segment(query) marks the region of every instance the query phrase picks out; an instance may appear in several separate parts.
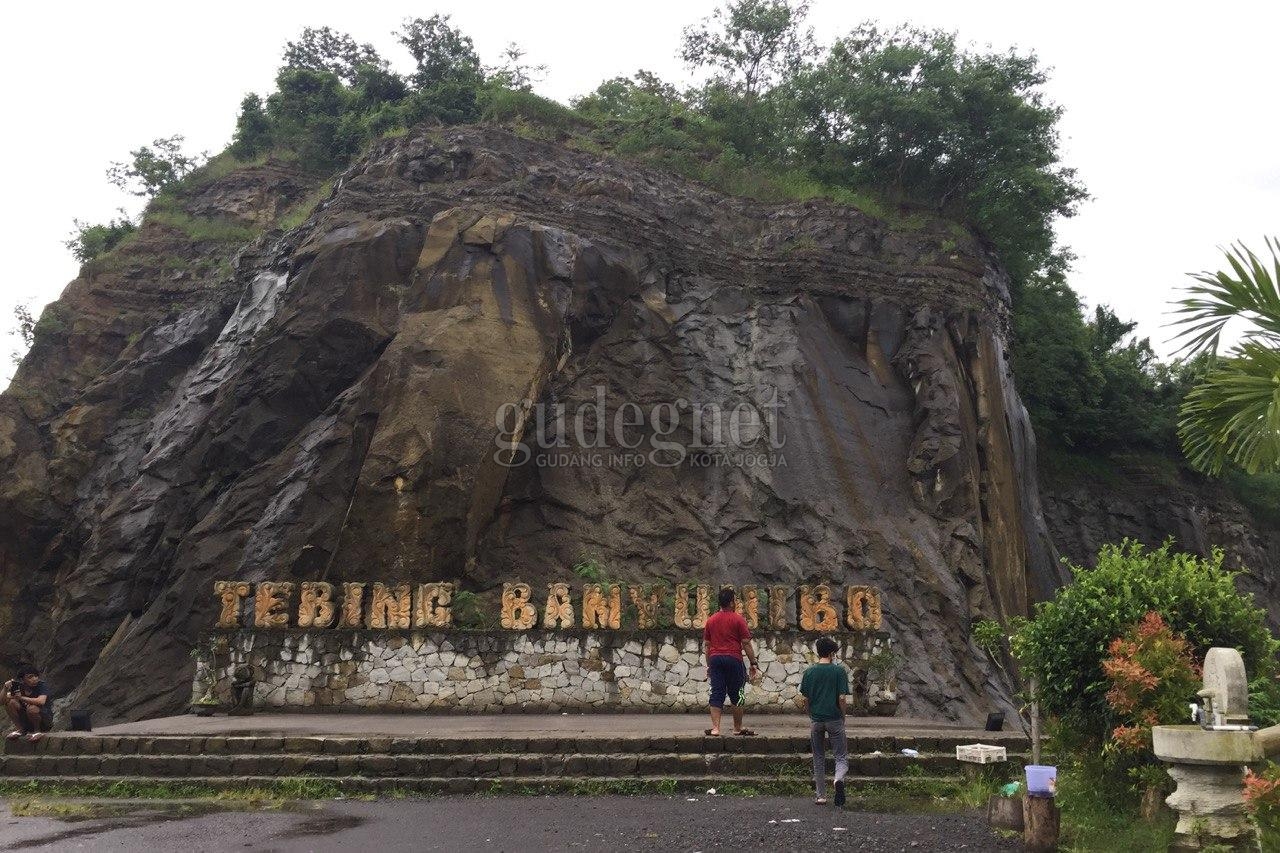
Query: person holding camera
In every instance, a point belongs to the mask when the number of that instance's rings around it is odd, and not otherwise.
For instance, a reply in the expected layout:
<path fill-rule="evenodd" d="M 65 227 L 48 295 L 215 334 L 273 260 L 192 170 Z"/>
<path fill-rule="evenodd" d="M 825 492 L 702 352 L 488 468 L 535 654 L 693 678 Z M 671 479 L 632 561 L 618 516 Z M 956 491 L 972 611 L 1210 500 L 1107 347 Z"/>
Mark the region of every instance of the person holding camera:
<path fill-rule="evenodd" d="M 8 713 L 16 728 L 6 738 L 12 742 L 24 737 L 32 743 L 38 742 L 43 736 L 42 732 L 51 728 L 52 712 L 47 685 L 41 680 L 39 671 L 36 667 L 28 665 L 19 668 L 16 677 L 6 682 L 3 687 Z"/>

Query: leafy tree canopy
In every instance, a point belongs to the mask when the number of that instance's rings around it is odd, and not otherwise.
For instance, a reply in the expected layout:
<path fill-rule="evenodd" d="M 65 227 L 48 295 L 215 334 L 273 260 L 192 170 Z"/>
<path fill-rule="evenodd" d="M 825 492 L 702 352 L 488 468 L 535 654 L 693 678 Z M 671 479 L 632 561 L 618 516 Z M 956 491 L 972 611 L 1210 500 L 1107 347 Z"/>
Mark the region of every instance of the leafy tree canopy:
<path fill-rule="evenodd" d="M 692 68 L 710 68 L 719 72 L 719 80 L 751 99 L 774 83 L 788 79 L 798 72 L 805 60 L 818 52 L 811 29 L 801 27 L 809 9 L 809 2 L 789 2 L 785 0 L 729 0 L 699 25 L 684 29 L 681 57 Z"/>
<path fill-rule="evenodd" d="M 325 27 L 316 28 L 306 27 L 296 40 L 287 42 L 283 54 L 284 68 L 317 71 L 333 73 L 348 84 L 356 83 L 359 70 L 363 65 L 381 69 L 386 67 L 386 63 L 371 45 L 357 43 L 350 35 Z"/>
<path fill-rule="evenodd" d="M 417 18 L 406 19 L 395 34 L 399 42 L 409 51 L 416 65 L 414 81 L 419 88 L 426 89 L 448 85 L 479 85 L 483 80 L 482 66 L 471 38 L 450 25 L 450 16 L 436 14 L 427 19 Z"/>
<path fill-rule="evenodd" d="M 167 186 L 183 179 L 207 159 L 207 155 L 185 155 L 182 150 L 184 138 L 181 134 L 170 137 L 155 139 L 150 146 L 143 146 L 129 153 L 132 159 L 127 163 L 115 162 L 110 165 L 107 172 L 109 182 L 125 191 L 138 196 L 153 197 Z"/>

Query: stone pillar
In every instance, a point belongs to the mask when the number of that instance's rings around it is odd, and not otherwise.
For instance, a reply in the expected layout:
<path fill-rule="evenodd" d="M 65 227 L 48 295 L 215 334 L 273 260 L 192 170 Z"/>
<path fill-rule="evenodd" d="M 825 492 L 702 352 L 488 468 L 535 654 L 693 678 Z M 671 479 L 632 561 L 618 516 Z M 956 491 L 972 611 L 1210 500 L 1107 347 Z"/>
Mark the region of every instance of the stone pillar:
<path fill-rule="evenodd" d="M 1254 830 L 1247 817 L 1243 791 L 1244 766 L 1238 765 L 1169 764 L 1166 769 L 1177 784 L 1177 789 L 1166 798 L 1166 803 L 1178 813 L 1179 818 L 1171 851 L 1197 851 L 1224 846 L 1231 850 L 1257 850 L 1257 842 Z"/>

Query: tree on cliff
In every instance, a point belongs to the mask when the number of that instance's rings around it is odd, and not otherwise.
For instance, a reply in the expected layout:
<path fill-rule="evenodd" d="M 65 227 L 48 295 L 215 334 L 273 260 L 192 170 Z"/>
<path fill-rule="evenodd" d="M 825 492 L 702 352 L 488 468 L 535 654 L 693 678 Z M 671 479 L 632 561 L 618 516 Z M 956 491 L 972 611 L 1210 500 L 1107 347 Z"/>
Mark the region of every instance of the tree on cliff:
<path fill-rule="evenodd" d="M 22 344 L 23 350 L 15 350 L 11 352 L 11 359 L 15 365 L 20 363 L 26 351 L 30 348 L 34 341 L 34 332 L 37 320 L 32 316 L 29 306 L 24 303 L 18 303 L 13 310 L 15 325 L 14 330 L 17 334 Z"/>
<path fill-rule="evenodd" d="M 1071 216 L 1086 193 L 1072 169 L 1060 166 L 1058 125 L 1061 109 L 1045 100 L 1040 90 L 1047 78 L 1034 53 L 972 51 L 959 46 L 953 33 L 904 27 L 887 31 L 867 23 L 835 43 L 822 63 L 801 75 L 795 84 L 802 123 L 796 143 L 819 178 L 852 186 L 876 188 L 892 198 L 963 215 L 995 241 L 1014 280 L 1022 281 L 1053 266 L 1056 247 L 1052 224 L 1057 217 Z"/>
<path fill-rule="evenodd" d="M 798 72 L 804 61 L 817 53 L 812 30 L 800 28 L 808 11 L 808 2 L 791 3 L 786 0 L 730 0 L 700 24 L 684 29 L 681 58 L 693 68 L 712 67 L 722 72 L 718 82 L 738 90 L 748 99 L 753 99 L 770 85 L 789 78 Z"/>
<path fill-rule="evenodd" d="M 427 19 L 413 18 L 404 21 L 400 30 L 394 34 L 410 53 L 416 64 L 415 82 L 419 87 L 427 88 L 452 81 L 472 82 L 482 79 L 482 67 L 471 38 L 449 24 L 450 16 L 436 14 Z"/>
<path fill-rule="evenodd" d="M 1251 474 L 1280 471 L 1280 240 L 1270 238 L 1265 241 L 1271 257 L 1269 265 L 1241 243 L 1224 251 L 1230 269 L 1196 274 L 1188 296 L 1178 303 L 1176 323 L 1185 329 L 1179 334 L 1191 352 L 1208 352 L 1214 359 L 1206 374 L 1187 396 L 1180 411 L 1179 432 L 1188 461 L 1197 469 L 1218 475 L 1231 462 Z M 1222 333 L 1233 319 L 1246 325 L 1242 340 L 1222 357 L 1217 357 Z"/>
<path fill-rule="evenodd" d="M 329 72 L 336 75 L 348 84 L 355 84 L 360 66 L 371 66 L 385 69 L 386 63 L 371 45 L 357 43 L 350 35 L 325 27 L 316 28 L 306 27 L 296 40 L 287 42 L 283 55 L 285 68 Z"/>
<path fill-rule="evenodd" d="M 113 162 L 107 170 L 108 181 L 120 189 L 138 196 L 153 197 L 166 187 L 181 180 L 201 165 L 207 155 L 188 155 L 183 152 L 184 137 L 180 135 L 155 139 L 150 146 L 143 146 L 130 152 L 131 160 L 127 162 Z"/>

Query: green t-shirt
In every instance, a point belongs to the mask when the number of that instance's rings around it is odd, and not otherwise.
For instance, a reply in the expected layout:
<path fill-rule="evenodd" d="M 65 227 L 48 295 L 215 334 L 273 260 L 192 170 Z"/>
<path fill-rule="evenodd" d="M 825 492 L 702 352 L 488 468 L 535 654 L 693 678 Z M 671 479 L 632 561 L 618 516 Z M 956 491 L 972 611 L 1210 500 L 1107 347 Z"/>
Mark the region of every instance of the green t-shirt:
<path fill-rule="evenodd" d="M 838 703 L 838 696 L 850 694 L 847 670 L 841 665 L 830 663 L 820 663 L 811 666 L 803 673 L 800 689 L 801 694 L 809 700 L 809 711 L 812 721 L 827 721 L 840 719 L 841 715 Z"/>

